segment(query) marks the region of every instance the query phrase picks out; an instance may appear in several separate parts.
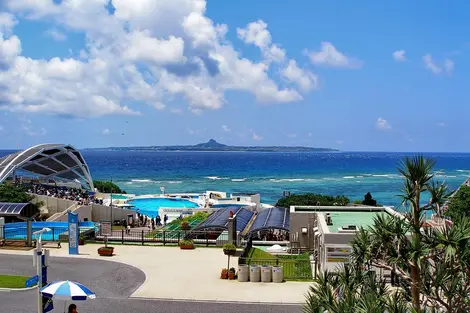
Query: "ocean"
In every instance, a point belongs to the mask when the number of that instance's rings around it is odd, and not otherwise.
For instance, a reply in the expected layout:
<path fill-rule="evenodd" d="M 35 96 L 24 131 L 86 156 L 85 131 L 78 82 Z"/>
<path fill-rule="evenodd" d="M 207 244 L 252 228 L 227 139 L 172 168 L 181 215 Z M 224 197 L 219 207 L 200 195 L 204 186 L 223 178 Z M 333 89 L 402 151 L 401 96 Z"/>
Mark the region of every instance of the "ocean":
<path fill-rule="evenodd" d="M 380 204 L 399 206 L 401 201 L 398 196 L 402 181 L 397 169 L 399 161 L 405 156 L 413 156 L 409 153 L 355 152 L 311 153 L 300 152 L 296 153 L 219 152 L 153 152 L 84 150 L 82 153 L 95 180 L 111 180 L 128 193 L 137 194 L 158 194 L 162 185 L 167 193 L 190 192 L 203 192 L 207 190 L 247 193 L 260 193 L 263 203 L 275 204 L 285 190 L 294 193 L 317 193 L 348 196 L 351 200 L 362 200 L 364 195 L 369 191 Z M 470 174 L 470 154 L 458 153 L 429 153 L 424 155 L 436 159 L 436 179 L 447 182 L 452 188 L 457 188 Z M 10 152 L 12 151 L 0 151 L 0 157 Z"/>
<path fill-rule="evenodd" d="M 167 193 L 188 192 L 203 192 L 207 190 L 247 193 L 260 193 L 264 203 L 275 204 L 285 190 L 294 193 L 317 193 L 348 196 L 352 200 L 362 200 L 365 193 L 370 192 L 380 204 L 400 206 L 399 190 L 403 182 L 397 170 L 399 161 L 406 155 L 410 156 L 414 154 L 394 153 L 344 152 L 326 153 L 267 153 L 245 152 L 145 152 L 129 151 L 123 152 L 86 150 L 82 152 L 95 179 L 111 180 L 129 193 L 141 194 L 160 193 L 160 187 L 164 186 Z M 452 188 L 456 188 L 470 175 L 470 154 L 450 153 L 425 154 L 436 160 L 436 179 L 447 182 Z"/>

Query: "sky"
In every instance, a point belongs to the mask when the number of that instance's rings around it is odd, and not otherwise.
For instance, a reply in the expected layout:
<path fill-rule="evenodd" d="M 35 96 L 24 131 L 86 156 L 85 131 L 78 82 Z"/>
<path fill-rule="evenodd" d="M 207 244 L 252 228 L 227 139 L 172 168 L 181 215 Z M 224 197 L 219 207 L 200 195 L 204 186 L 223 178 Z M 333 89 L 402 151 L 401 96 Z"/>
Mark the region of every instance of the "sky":
<path fill-rule="evenodd" d="M 403 151 L 470 152 L 470 108 L 469 104 L 470 88 L 470 3 L 456 0 L 450 4 L 439 1 L 305 1 L 135 0 L 1 0 L 0 8 L 0 149 L 19 149 L 40 143 L 68 143 L 80 148 L 92 147 L 197 144 L 213 138 L 222 143 L 234 145 L 298 145 L 335 148 L 346 151 Z"/>

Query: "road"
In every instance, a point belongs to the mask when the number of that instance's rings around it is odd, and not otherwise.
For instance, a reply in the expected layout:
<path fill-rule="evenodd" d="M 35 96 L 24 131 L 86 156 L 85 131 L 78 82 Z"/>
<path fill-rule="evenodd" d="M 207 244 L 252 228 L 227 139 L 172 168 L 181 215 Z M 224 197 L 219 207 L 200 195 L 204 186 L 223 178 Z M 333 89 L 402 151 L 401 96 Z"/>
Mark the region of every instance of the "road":
<path fill-rule="evenodd" d="M 88 259 L 68 258 L 51 258 L 48 276 L 49 281 L 66 279 L 83 283 L 97 294 L 97 299 L 82 302 L 76 301 L 80 313 L 98 312 L 103 313 L 128 313 L 132 312 L 147 313 L 183 313 L 188 312 L 197 313 L 300 313 L 300 306 L 288 305 L 248 304 L 234 303 L 177 301 L 128 298 L 145 280 L 145 274 L 140 270 L 134 267 L 115 262 Z M 0 292 L 0 313 L 27 313 L 36 312 L 37 290 L 18 292 Z M 6 255 L 0 255 L 0 273 L 32 276 L 36 274 L 32 262 L 32 256 Z M 63 312 L 64 301 L 55 301 L 54 313 Z"/>

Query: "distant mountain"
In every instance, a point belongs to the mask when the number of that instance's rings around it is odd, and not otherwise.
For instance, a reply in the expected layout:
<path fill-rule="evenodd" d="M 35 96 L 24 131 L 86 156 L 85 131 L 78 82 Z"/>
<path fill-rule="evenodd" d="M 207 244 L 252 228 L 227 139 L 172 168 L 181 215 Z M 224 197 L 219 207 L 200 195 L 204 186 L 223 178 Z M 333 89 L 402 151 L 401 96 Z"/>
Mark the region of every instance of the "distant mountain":
<path fill-rule="evenodd" d="M 102 150 L 125 151 L 196 151 L 233 152 L 237 151 L 256 152 L 326 152 L 337 151 L 339 150 L 328 148 L 320 148 L 297 146 L 231 146 L 219 143 L 215 139 L 211 139 L 207 142 L 194 145 L 157 146 L 131 147 L 115 147 L 103 148 L 87 149 L 90 150 Z"/>

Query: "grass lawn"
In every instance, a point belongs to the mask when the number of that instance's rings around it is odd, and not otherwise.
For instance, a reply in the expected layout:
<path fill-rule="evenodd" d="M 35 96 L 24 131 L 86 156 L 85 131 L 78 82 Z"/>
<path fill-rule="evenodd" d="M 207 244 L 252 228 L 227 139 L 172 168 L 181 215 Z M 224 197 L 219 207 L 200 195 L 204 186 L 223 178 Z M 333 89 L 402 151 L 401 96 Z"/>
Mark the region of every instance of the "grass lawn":
<path fill-rule="evenodd" d="M 25 276 L 2 275 L 0 275 L 0 288 L 25 288 L 25 283 L 28 278 L 29 280 L 29 277 Z"/>
<path fill-rule="evenodd" d="M 312 275 L 311 268 L 308 254 L 292 255 L 284 255 L 276 256 L 257 248 L 251 248 L 248 254 L 247 264 L 270 265 L 280 265 L 283 267 L 285 279 L 288 280 L 312 280 Z"/>

